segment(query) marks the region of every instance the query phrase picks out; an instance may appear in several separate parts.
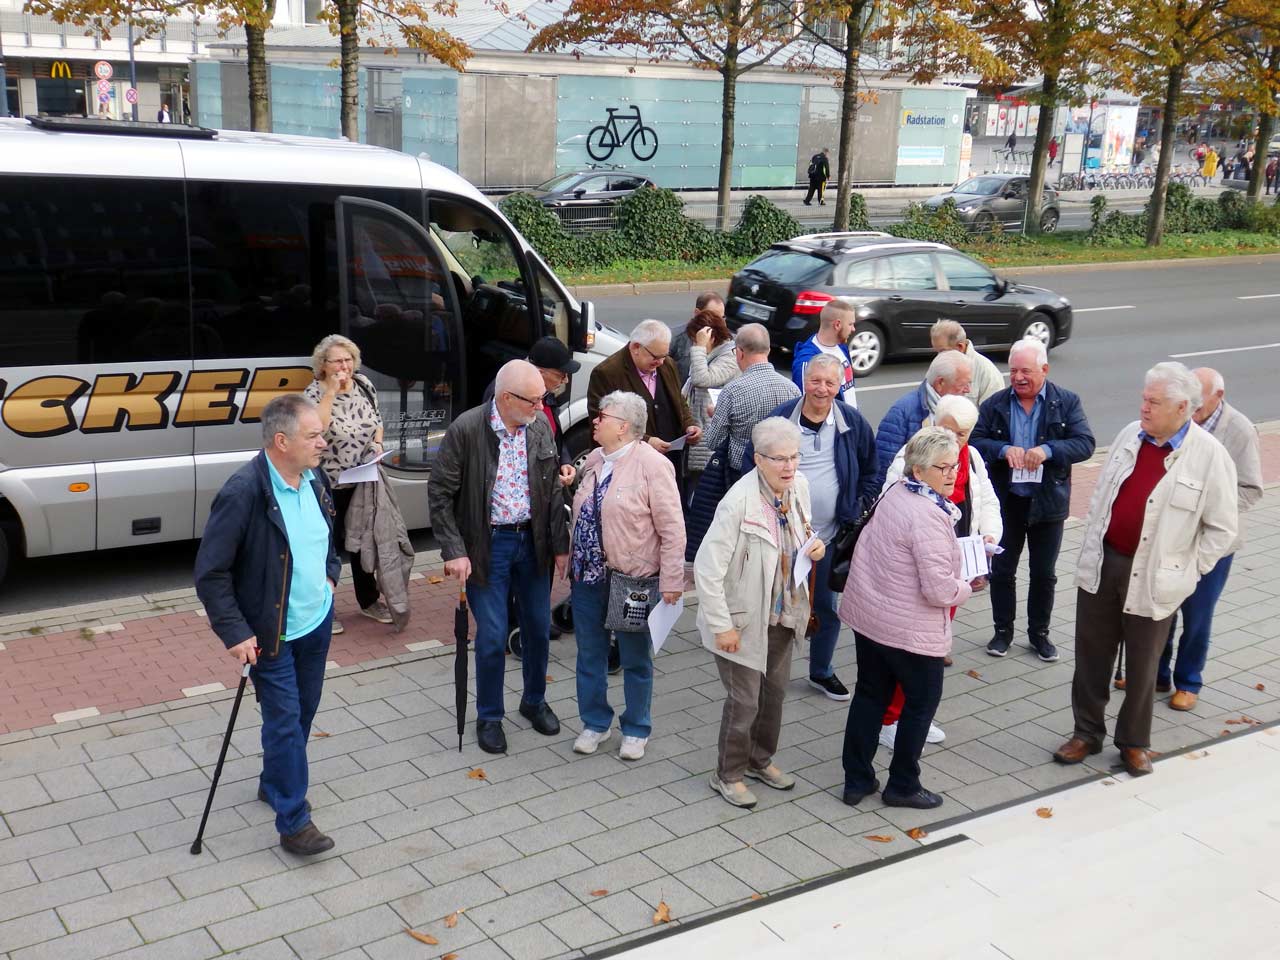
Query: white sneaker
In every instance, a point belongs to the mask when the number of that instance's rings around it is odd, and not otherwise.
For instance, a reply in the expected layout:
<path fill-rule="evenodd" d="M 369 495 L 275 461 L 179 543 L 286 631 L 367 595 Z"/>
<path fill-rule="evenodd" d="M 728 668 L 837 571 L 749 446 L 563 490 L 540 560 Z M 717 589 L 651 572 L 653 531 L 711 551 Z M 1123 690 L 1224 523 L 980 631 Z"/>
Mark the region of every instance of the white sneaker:
<path fill-rule="evenodd" d="M 595 753 L 599 745 L 608 740 L 611 734 L 611 729 L 600 732 L 588 729 L 584 729 L 574 742 L 573 751 L 579 754 L 589 755 Z"/>
<path fill-rule="evenodd" d="M 620 759 L 627 760 L 638 760 L 643 758 L 648 739 L 639 737 L 623 736 L 619 752 Z"/>
<path fill-rule="evenodd" d="M 882 725 L 879 735 L 879 741 L 881 745 L 893 751 L 898 727 L 896 721 L 894 724 L 886 725 Z"/>
<path fill-rule="evenodd" d="M 926 738 L 926 743 L 942 743 L 945 739 L 945 733 L 941 728 L 931 723 Z"/>
<path fill-rule="evenodd" d="M 346 630 L 341 622 L 336 618 L 332 620 L 331 631 L 331 635 L 342 635 Z"/>

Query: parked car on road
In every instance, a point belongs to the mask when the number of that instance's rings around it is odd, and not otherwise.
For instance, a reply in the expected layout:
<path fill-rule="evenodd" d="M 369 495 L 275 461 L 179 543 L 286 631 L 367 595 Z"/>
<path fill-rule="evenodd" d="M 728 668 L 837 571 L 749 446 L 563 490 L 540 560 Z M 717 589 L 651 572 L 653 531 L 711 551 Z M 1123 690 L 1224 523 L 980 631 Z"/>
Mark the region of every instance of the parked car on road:
<path fill-rule="evenodd" d="M 1022 229 L 1027 206 L 1029 178 L 1025 176 L 1002 174 L 985 174 L 969 178 L 948 191 L 925 200 L 924 206 L 935 209 L 949 199 L 955 200 L 958 216 L 976 232 L 989 232 L 996 222 L 1007 228 Z M 1043 189 L 1040 217 L 1041 232 L 1055 232 L 1061 216 L 1058 193 L 1047 184 Z"/>
<path fill-rule="evenodd" d="M 644 176 L 620 170 L 591 169 L 558 175 L 534 188 L 529 192 L 568 225 L 581 229 L 608 229 L 614 225 L 615 207 L 617 203 L 637 190 L 654 187 L 653 181 Z"/>
<path fill-rule="evenodd" d="M 1023 337 L 1034 337 L 1050 348 L 1065 342 L 1071 334 L 1072 310 L 1069 300 L 1043 288 L 1010 281 L 947 245 L 896 238 L 887 233 L 869 231 L 807 235 L 774 245 L 732 277 L 726 309 L 727 323 L 733 330 L 747 322 L 762 322 L 769 330 L 774 344 L 789 350 L 816 331 L 822 306 L 837 297 L 856 305 L 856 331 L 849 342 L 856 376 L 867 376 L 886 358 L 931 354 L 930 328 L 936 320 L 947 318 L 962 322 L 972 342 L 985 350 L 1006 349 Z"/>

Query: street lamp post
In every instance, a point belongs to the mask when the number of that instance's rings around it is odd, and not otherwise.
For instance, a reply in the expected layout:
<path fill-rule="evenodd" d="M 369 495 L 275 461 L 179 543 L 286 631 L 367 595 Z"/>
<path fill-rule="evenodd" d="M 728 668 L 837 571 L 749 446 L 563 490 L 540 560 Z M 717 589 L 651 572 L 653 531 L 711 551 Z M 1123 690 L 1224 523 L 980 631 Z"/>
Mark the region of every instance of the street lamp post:
<path fill-rule="evenodd" d="M 127 42 L 129 50 L 130 87 L 137 91 L 136 69 L 132 17 L 132 8 L 130 7 L 129 14 Z M 132 120 L 135 122 L 139 120 L 137 99 L 136 98 L 131 106 L 132 114 Z"/>
<path fill-rule="evenodd" d="M 3 44 L 3 24 L 0 20 L 0 117 L 9 117 L 7 78 L 5 67 Z"/>

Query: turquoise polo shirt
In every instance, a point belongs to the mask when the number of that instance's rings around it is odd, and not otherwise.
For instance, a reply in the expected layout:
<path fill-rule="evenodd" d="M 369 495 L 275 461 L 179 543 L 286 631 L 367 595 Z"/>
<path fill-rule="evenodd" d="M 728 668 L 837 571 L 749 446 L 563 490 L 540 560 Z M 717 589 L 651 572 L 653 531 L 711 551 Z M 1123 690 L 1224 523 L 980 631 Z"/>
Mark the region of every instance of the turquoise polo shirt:
<path fill-rule="evenodd" d="M 327 561 L 331 531 L 311 485 L 313 470 L 304 471 L 298 490 L 287 484 L 271 462 L 266 458 L 275 499 L 285 525 L 292 562 L 289 596 L 283 639 L 289 641 L 305 636 L 315 630 L 327 616 L 333 601 L 333 592 L 327 578 Z"/>

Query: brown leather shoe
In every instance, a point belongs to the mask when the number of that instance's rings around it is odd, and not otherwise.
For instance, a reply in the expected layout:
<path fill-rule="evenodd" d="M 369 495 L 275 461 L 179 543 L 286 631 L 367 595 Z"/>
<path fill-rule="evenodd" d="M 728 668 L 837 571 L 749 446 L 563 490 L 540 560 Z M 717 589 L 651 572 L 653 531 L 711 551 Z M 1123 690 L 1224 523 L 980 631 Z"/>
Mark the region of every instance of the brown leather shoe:
<path fill-rule="evenodd" d="M 312 856 L 328 851 L 334 847 L 334 841 L 329 837 L 321 833 L 314 823 L 308 822 L 303 828 L 291 835 L 280 835 L 280 845 L 286 850 L 297 855 L 306 856 Z"/>
<path fill-rule="evenodd" d="M 1148 751 L 1144 748 L 1121 748 L 1120 753 L 1122 762 L 1126 771 L 1133 777 L 1145 776 L 1152 773 L 1153 769 Z"/>
<path fill-rule="evenodd" d="M 1168 693 L 1172 688 L 1172 683 L 1168 682 L 1157 682 L 1155 687 L 1156 693 Z"/>
<path fill-rule="evenodd" d="M 1179 711 L 1190 711 L 1195 707 L 1198 701 L 1198 695 L 1188 691 L 1176 690 L 1168 703 L 1171 709 Z"/>
<path fill-rule="evenodd" d="M 1101 746 L 1090 743 L 1082 738 L 1072 737 L 1054 752 L 1053 759 L 1059 763 L 1069 765 L 1081 763 L 1090 755 L 1095 755 L 1101 752 Z"/>

